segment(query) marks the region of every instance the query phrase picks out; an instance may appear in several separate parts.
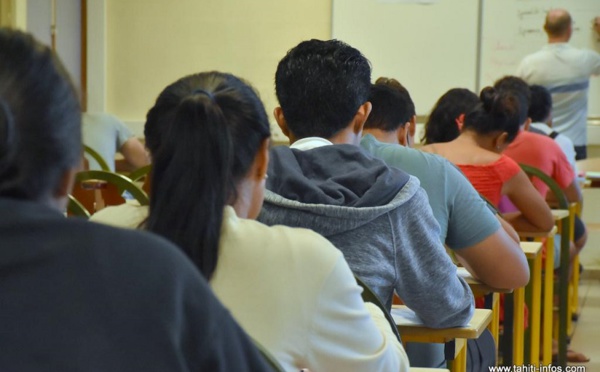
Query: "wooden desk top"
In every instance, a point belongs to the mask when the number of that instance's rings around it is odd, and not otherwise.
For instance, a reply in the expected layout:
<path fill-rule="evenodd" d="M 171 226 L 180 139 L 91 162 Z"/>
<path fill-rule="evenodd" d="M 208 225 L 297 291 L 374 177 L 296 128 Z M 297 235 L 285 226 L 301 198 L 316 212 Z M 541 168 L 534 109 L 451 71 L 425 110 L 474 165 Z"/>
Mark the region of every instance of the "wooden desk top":
<path fill-rule="evenodd" d="M 530 259 L 537 257 L 541 252 L 543 247 L 543 243 L 541 242 L 520 242 L 520 245 L 527 258 Z"/>
<path fill-rule="evenodd" d="M 565 218 L 569 217 L 569 210 L 563 209 L 552 209 L 551 211 L 555 221 Z"/>
<path fill-rule="evenodd" d="M 520 238 L 545 238 L 553 236 L 557 233 L 557 227 L 555 226 L 554 225 L 553 229 L 548 232 L 517 232 Z"/>
<path fill-rule="evenodd" d="M 481 294 L 486 294 L 494 292 L 501 293 L 512 293 L 514 289 L 502 289 L 488 286 L 488 285 L 475 278 L 471 275 L 466 268 L 462 267 L 457 267 L 457 274 L 464 279 L 470 287 L 473 292 Z"/>
<path fill-rule="evenodd" d="M 395 321 L 402 338 L 406 341 L 410 341 L 411 336 L 421 336 L 426 335 L 430 342 L 435 342 L 444 343 L 458 338 L 467 339 L 475 339 L 480 336 L 492 319 L 492 311 L 487 309 L 475 309 L 473 317 L 466 326 L 462 327 L 434 329 L 424 326 L 421 321 L 414 312 L 404 305 L 392 305 L 391 314 Z"/>

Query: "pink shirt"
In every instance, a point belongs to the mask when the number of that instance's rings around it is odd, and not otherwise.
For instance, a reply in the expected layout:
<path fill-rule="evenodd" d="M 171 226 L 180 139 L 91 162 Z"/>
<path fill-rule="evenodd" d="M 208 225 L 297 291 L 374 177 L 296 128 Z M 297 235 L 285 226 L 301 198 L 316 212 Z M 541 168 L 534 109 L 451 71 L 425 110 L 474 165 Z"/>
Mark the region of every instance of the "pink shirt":
<path fill-rule="evenodd" d="M 556 142 L 547 136 L 526 131 L 520 131 L 516 138 L 507 148 L 503 153 L 517 162 L 538 168 L 557 182 L 561 189 L 564 189 L 570 185 L 575 178 L 574 172 L 568 160 Z M 545 198 L 549 188 L 541 180 L 534 178 L 532 182 L 541 195 Z"/>

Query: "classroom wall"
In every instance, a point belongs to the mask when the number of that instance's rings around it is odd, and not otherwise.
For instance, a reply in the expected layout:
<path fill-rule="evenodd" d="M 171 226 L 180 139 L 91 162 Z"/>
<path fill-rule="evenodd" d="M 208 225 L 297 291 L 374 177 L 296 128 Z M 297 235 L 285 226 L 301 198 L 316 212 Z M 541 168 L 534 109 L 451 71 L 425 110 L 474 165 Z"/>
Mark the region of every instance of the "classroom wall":
<path fill-rule="evenodd" d="M 106 5 L 106 110 L 129 122 L 142 121 L 161 89 L 178 78 L 190 73 L 216 69 L 236 74 L 250 81 L 258 90 L 270 114 L 276 104 L 273 79 L 277 63 L 289 49 L 304 39 L 313 38 L 328 39 L 331 34 L 331 0 L 284 1 L 280 0 L 125 0 L 107 0 Z"/>

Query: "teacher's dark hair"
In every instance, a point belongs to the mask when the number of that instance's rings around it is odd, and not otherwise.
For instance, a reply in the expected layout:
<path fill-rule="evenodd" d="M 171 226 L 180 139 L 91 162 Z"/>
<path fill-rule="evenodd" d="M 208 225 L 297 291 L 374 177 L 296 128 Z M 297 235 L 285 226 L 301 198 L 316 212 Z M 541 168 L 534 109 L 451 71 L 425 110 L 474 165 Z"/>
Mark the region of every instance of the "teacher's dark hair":
<path fill-rule="evenodd" d="M 80 107 L 75 91 L 66 71 L 56 56 L 49 48 L 36 41 L 29 35 L 19 31 L 0 28 L 0 196 L 44 202 L 53 197 L 65 172 L 79 164 L 82 156 Z"/>
<path fill-rule="evenodd" d="M 217 265 L 219 240 L 224 206 L 236 200 L 236 186 L 247 174 L 263 141 L 270 136 L 270 128 L 265 110 L 257 94 L 252 87 L 233 75 L 219 72 L 206 72 L 185 77 L 166 87 L 159 95 L 154 106 L 148 112 L 145 127 L 146 140 L 153 160 L 150 214 L 146 224 L 147 229 L 167 238 L 182 248 L 206 278 L 210 279 Z"/>

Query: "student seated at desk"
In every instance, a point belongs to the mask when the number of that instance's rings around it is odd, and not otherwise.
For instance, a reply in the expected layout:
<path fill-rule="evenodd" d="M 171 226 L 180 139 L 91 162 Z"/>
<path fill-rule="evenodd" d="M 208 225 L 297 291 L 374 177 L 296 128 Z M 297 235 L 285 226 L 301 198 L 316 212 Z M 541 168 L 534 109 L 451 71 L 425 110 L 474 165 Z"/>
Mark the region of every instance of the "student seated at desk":
<path fill-rule="evenodd" d="M 548 231 L 553 227 L 554 223 L 550 209 L 516 162 L 501 152 L 517 137 L 520 126 L 527 120 L 528 101 L 525 95 L 500 91 L 488 87 L 483 89 L 480 95 L 481 103 L 465 115 L 463 128 L 459 136 L 450 142 L 432 144 L 422 147 L 423 151 L 441 155 L 458 166 L 480 194 L 486 197 L 497 208 L 502 196 L 506 195 L 518 208 L 518 212 L 502 215 L 519 231 Z"/>
<path fill-rule="evenodd" d="M 306 366 L 313 371 L 408 371 L 408 358 L 379 308 L 362 300 L 360 290 L 342 254 L 325 239 L 312 231 L 281 226 L 269 227 L 253 220 L 260 213 L 269 158 L 268 153 L 270 130 L 264 107 L 253 89 L 235 76 L 217 72 L 206 72 L 185 77 L 166 87 L 148 113 L 145 127 L 146 143 L 151 152 L 153 161 L 150 213 L 145 225 L 147 229 L 166 237 L 179 245 L 208 280 L 219 299 L 225 304 L 248 333 L 276 357 L 287 371 L 295 371 Z M 128 204 L 104 210 L 94 216 L 118 215 L 134 206 Z M 142 220 L 121 221 L 135 228 Z"/>
<path fill-rule="evenodd" d="M 538 168 L 553 179 L 563 191 L 568 201 L 572 203 L 582 203 L 583 199 L 574 167 L 574 159 L 575 155 L 572 143 L 570 147 L 572 162 L 568 158 L 566 153 L 556 140 L 560 137 L 568 138 L 559 134 L 553 139 L 546 135 L 529 132 L 526 125 L 514 141 L 505 149 L 505 154 L 518 162 Z M 536 86 L 532 89 L 520 78 L 509 76 L 499 80 L 495 85 L 500 89 L 520 91 L 524 94 L 529 93 L 531 98 L 528 113 L 530 120 L 539 123 L 549 130 L 549 134 L 552 130 L 544 123 L 551 120 L 552 99 L 550 94 L 544 87 Z M 587 240 L 587 234 L 585 226 L 577 215 L 575 221 L 574 241 L 571 247 L 571 259 L 580 252 Z M 548 186 L 537 178 L 533 178 L 532 182 L 540 194 L 547 199 L 554 199 L 554 195 L 548 192 Z M 510 202 L 506 202 L 501 205 L 501 209 L 506 211 L 515 210 Z M 556 268 L 560 265 L 560 253 L 554 255 Z M 555 238 L 555 245 L 560 251 L 560 238 Z"/>
<path fill-rule="evenodd" d="M 51 50 L 24 33 L 0 28 L 0 270 L 1 274 L 0 371 L 113 371 L 118 372 L 145 371 L 264 372 L 271 371 L 250 340 L 215 297 L 205 281 L 185 256 L 172 244 L 152 234 L 111 228 L 76 219 L 66 219 L 63 214 L 67 204 L 67 197 L 81 162 L 81 116 L 77 95 L 63 66 Z"/>
<path fill-rule="evenodd" d="M 109 166 L 111 171 L 115 172 L 115 156 L 117 152 L 123 155 L 125 163 L 125 169 L 116 169 L 129 171 L 137 169 L 149 164 L 149 158 L 144 146 L 125 125 L 124 123 L 114 116 L 106 113 L 82 113 L 82 127 L 83 143 L 99 153 Z M 89 163 L 89 169 L 94 170 L 99 170 L 100 166 L 92 157 L 86 154 L 86 157 Z"/>
<path fill-rule="evenodd" d="M 419 178 L 421 185 L 427 193 L 434 215 L 440 226 L 440 240 L 455 253 L 458 259 L 477 277 L 483 282 L 495 288 L 517 288 L 526 285 L 529 279 L 529 269 L 526 258 L 518 243 L 518 235 L 515 240 L 503 229 L 497 219 L 477 192 L 455 166 L 442 157 L 426 153 L 406 147 L 408 127 L 414 123 L 415 114 L 414 105 L 407 90 L 393 79 L 384 79 L 385 83 L 372 85 L 369 100 L 373 106 L 371 113 L 365 124 L 361 146 L 374 155 L 384 160 L 388 165 L 397 167 Z M 487 370 L 487 367 L 495 365 L 495 347 L 492 335 L 488 333 L 475 340 L 469 340 L 468 370 L 473 371 Z M 407 351 L 415 356 L 411 361 L 414 366 L 430 366 L 432 355 L 426 360 L 417 359 L 417 355 L 411 350 L 419 348 L 418 356 L 423 356 L 425 344 L 407 344 Z M 477 360 L 481 356 L 487 356 L 488 359 Z M 443 360 L 443 347 L 440 351 Z"/>
<path fill-rule="evenodd" d="M 391 307 L 394 290 L 423 321 L 426 326 L 442 328 L 462 325 L 471 317 L 473 306 L 472 294 L 464 281 L 456 276 L 456 270 L 439 239 L 439 226 L 435 220 L 423 189 L 419 187 L 417 179 L 398 169 L 390 167 L 358 146 L 364 124 L 372 105 L 368 102 L 371 69 L 368 60 L 356 49 L 340 41 L 309 40 L 296 45 L 280 62 L 276 74 L 276 93 L 281 106 L 275 109 L 276 120 L 292 143 L 291 147 L 281 146 L 272 148 L 265 203 L 258 219 L 270 225 L 280 224 L 309 228 L 323 235 L 342 251 L 354 273 L 370 286 L 386 306 Z"/>

